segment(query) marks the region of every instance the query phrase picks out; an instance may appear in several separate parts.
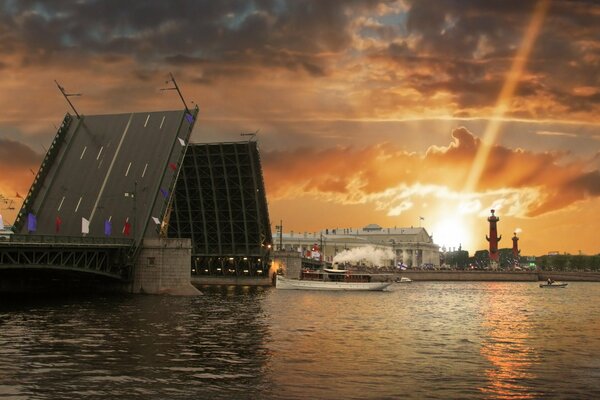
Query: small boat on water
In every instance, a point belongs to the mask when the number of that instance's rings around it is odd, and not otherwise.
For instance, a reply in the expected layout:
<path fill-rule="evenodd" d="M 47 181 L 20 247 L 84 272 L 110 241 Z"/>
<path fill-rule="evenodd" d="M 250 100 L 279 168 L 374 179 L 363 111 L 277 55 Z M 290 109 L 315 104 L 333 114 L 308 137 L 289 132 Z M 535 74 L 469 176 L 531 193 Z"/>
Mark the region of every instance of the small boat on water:
<path fill-rule="evenodd" d="M 412 279 L 411 279 L 407 277 L 401 277 L 400 279 L 396 279 L 396 282 L 399 283 L 411 283 L 413 282 Z"/>
<path fill-rule="evenodd" d="M 353 273 L 347 270 L 329 269 L 314 271 L 302 271 L 300 279 L 292 279 L 277 274 L 276 283 L 276 289 L 317 290 L 336 290 L 359 291 L 382 291 L 392 284 L 392 282 L 384 282 L 372 281 L 372 275 L 365 273 Z"/>
<path fill-rule="evenodd" d="M 565 288 L 568 284 L 569 283 L 558 282 L 550 281 L 552 282 L 548 282 L 540 283 L 539 286 L 541 288 Z"/>

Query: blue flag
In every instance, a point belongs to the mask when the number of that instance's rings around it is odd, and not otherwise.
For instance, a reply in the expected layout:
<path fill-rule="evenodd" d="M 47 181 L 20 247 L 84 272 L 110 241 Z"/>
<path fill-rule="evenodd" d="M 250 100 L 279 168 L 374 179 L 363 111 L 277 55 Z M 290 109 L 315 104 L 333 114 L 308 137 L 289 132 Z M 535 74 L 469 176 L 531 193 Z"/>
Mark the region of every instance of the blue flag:
<path fill-rule="evenodd" d="M 35 232 L 37 228 L 37 222 L 36 217 L 34 214 L 30 213 L 28 215 L 28 231 L 31 232 Z"/>
<path fill-rule="evenodd" d="M 112 232 L 112 225 L 111 221 L 107 219 L 108 220 L 105 220 L 104 228 L 104 232 L 106 236 L 111 236 Z"/>
<path fill-rule="evenodd" d="M 191 114 L 187 113 L 186 113 L 185 117 L 189 124 L 192 124 L 194 120 L 194 118 Z"/>
<path fill-rule="evenodd" d="M 168 190 L 167 190 L 163 188 L 162 189 L 161 187 L 160 192 L 165 199 L 167 199 L 169 195 L 169 194 Z"/>

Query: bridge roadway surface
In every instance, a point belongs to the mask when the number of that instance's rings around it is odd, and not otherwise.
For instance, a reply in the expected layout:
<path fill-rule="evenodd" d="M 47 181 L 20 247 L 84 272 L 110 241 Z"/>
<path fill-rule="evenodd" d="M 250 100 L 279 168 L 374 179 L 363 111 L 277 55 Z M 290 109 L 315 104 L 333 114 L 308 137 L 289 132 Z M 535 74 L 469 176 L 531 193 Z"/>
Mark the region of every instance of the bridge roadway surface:
<path fill-rule="evenodd" d="M 105 220 L 109 219 L 112 224 L 112 237 L 124 239 L 124 228 L 126 219 L 131 223 L 131 233 L 138 240 L 144 236 L 156 237 L 160 228 L 152 221 L 153 216 L 162 221 L 168 199 L 161 187 L 170 193 L 175 181 L 186 146 L 181 144 L 180 138 L 187 144 L 193 123 L 183 110 L 107 115 L 83 116 L 79 120 L 74 118 L 62 143 L 36 197 L 30 200 L 30 210 L 37 216 L 37 230 L 34 235 L 82 236 L 82 218 L 89 220 L 89 236 L 101 237 L 105 235 Z M 18 233 L 28 234 L 27 215 Z M 56 232 L 56 217 L 61 219 L 60 230 Z M 135 199 L 130 195 L 135 192 Z"/>

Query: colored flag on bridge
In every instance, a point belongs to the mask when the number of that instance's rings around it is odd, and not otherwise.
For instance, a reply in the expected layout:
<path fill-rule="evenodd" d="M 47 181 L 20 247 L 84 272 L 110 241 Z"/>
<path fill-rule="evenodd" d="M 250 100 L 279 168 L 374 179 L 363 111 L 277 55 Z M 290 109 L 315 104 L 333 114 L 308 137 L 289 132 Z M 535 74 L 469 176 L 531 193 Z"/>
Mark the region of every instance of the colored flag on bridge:
<path fill-rule="evenodd" d="M 56 216 L 55 225 L 55 232 L 58 233 L 60 232 L 60 230 L 62 222 L 61 218 L 58 216 Z"/>
<path fill-rule="evenodd" d="M 152 219 L 156 225 L 159 225 L 160 224 L 160 220 L 158 218 L 154 217 L 152 217 Z"/>
<path fill-rule="evenodd" d="M 181 146 L 185 146 L 186 144 L 184 140 L 180 138 L 178 138 L 179 142 L 180 142 Z"/>
<path fill-rule="evenodd" d="M 35 232 L 37 229 L 37 220 L 35 215 L 31 213 L 29 213 L 28 216 L 28 230 L 31 234 L 31 232 Z"/>
<path fill-rule="evenodd" d="M 112 232 L 112 224 L 110 220 L 108 219 L 106 219 L 104 225 L 104 232 L 106 236 L 111 236 Z"/>
<path fill-rule="evenodd" d="M 169 167 L 174 171 L 178 170 L 177 169 L 177 164 L 176 164 L 172 162 L 170 164 L 169 162 Z"/>
<path fill-rule="evenodd" d="M 193 115 L 192 115 L 188 113 L 186 113 L 185 117 L 188 123 L 191 124 L 193 123 L 194 119 Z"/>
<path fill-rule="evenodd" d="M 169 194 L 168 190 L 164 189 L 165 188 L 160 188 L 160 192 L 162 196 L 166 199 L 168 198 Z"/>
<path fill-rule="evenodd" d="M 130 225 L 129 220 L 128 217 L 125 221 L 124 227 L 123 229 L 123 233 L 125 236 L 129 236 L 131 231 L 131 223 Z"/>
<path fill-rule="evenodd" d="M 86 219 L 82 217 L 82 234 L 89 234 L 89 220 Z"/>

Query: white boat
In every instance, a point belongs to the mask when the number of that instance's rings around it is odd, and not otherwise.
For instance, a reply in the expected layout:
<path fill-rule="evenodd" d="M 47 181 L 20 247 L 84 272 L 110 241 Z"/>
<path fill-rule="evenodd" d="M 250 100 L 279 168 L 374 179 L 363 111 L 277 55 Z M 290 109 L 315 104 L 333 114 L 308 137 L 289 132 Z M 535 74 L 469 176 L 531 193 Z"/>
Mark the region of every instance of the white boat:
<path fill-rule="evenodd" d="M 407 277 L 401 277 L 401 278 L 396 280 L 397 283 L 411 283 L 413 282 L 412 279 L 411 279 Z"/>
<path fill-rule="evenodd" d="M 565 288 L 568 284 L 569 283 L 557 282 L 543 282 L 545 283 L 540 283 L 539 286 L 541 288 Z"/>
<path fill-rule="evenodd" d="M 293 279 L 285 277 L 281 275 L 277 275 L 276 284 L 276 289 L 313 290 L 335 290 L 358 291 L 382 291 L 393 283 L 391 282 L 371 282 L 371 274 L 354 273 L 344 270 L 337 270 L 326 269 L 318 271 L 303 271 L 300 279 Z"/>

